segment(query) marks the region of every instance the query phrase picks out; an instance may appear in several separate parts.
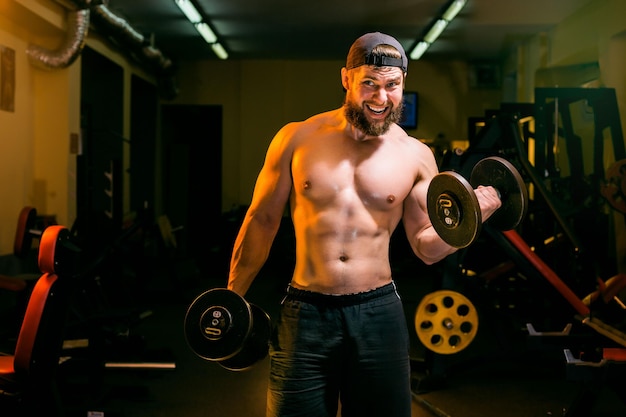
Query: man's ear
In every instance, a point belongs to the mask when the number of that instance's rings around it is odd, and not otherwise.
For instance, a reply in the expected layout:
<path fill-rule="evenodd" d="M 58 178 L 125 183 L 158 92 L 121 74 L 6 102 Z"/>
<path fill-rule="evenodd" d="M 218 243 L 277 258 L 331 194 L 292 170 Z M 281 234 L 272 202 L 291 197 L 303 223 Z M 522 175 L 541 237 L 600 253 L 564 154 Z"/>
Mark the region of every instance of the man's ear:
<path fill-rule="evenodd" d="M 349 82 L 348 75 L 348 71 L 344 66 L 341 70 L 341 81 L 344 91 L 346 91 L 348 90 Z"/>

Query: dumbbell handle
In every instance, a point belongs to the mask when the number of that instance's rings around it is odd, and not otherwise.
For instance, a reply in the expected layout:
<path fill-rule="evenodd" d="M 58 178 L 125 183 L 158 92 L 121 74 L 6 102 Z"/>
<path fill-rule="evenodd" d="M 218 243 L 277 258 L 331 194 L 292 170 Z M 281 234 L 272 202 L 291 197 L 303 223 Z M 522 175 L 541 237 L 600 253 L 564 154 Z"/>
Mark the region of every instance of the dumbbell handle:
<path fill-rule="evenodd" d="M 494 186 L 489 186 L 492 188 L 496 191 L 497 196 L 500 201 L 502 201 L 503 197 L 502 198 L 502 194 L 499 189 Z"/>

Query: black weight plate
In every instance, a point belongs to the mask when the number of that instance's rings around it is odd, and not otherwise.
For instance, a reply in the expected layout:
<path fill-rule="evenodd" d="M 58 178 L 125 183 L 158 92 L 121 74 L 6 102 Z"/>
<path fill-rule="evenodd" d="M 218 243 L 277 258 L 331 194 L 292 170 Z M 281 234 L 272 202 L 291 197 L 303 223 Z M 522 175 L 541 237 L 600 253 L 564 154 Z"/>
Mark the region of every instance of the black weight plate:
<path fill-rule="evenodd" d="M 229 370 L 236 371 L 243 371 L 249 369 L 255 364 L 263 359 L 267 356 L 269 349 L 269 344 L 271 329 L 271 322 L 270 318 L 264 310 L 254 304 L 250 304 L 253 318 L 252 329 L 248 337 L 242 350 L 230 359 L 224 360 L 219 362 L 220 365 Z"/>
<path fill-rule="evenodd" d="M 472 187 L 462 175 L 452 171 L 445 171 L 438 174 L 432 179 L 427 192 L 427 208 L 430 221 L 441 238 L 450 245 L 456 248 L 464 248 L 471 244 L 479 233 L 482 223 L 478 200 Z"/>
<path fill-rule="evenodd" d="M 485 158 L 479 161 L 473 169 L 470 178 L 471 185 L 475 188 L 481 185 L 488 186 L 492 186 L 498 190 L 502 203 L 501 207 L 486 221 L 492 226 L 498 230 L 504 231 L 513 229 L 519 225 L 526 215 L 528 207 L 528 192 L 523 179 L 518 171 L 510 162 L 503 158 L 494 156 Z"/>
<path fill-rule="evenodd" d="M 220 361 L 233 357 L 242 349 L 252 327 L 252 313 L 249 305 L 244 298 L 232 291 L 221 288 L 209 290 L 198 296 L 189 307 L 185 318 L 184 329 L 186 340 L 190 348 L 201 358 L 212 361 Z"/>

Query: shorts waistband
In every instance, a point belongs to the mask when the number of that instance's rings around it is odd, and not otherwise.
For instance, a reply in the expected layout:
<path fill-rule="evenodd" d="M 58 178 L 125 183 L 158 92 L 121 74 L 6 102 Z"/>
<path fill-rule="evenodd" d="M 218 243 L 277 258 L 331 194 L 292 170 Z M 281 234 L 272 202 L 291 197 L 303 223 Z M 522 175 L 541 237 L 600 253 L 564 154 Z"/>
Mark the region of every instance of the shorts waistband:
<path fill-rule="evenodd" d="M 296 288 L 289 285 L 287 289 L 287 294 L 286 299 L 296 300 L 318 305 L 341 306 L 355 305 L 394 293 L 398 294 L 394 281 L 378 288 L 358 293 L 348 294 L 341 294 L 335 295 L 315 292 Z"/>

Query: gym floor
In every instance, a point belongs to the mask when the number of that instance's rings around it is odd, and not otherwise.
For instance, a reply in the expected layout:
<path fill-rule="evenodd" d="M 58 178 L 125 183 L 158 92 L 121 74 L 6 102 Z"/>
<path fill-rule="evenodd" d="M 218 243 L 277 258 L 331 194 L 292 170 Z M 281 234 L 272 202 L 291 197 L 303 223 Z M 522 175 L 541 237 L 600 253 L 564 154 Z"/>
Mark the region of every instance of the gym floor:
<path fill-rule="evenodd" d="M 62 400 L 67 410 L 67 416 L 142 417 L 230 417 L 234 416 L 263 417 L 265 412 L 265 393 L 270 361 L 266 358 L 247 371 L 233 372 L 198 357 L 187 346 L 183 332 L 183 323 L 187 309 L 196 296 L 209 289 L 224 286 L 225 273 L 223 260 L 210 271 L 202 271 L 193 260 L 178 260 L 175 268 L 154 268 L 168 274 L 157 273 L 141 287 L 141 295 L 134 298 L 135 308 L 145 313 L 127 332 L 117 348 L 112 341 L 104 347 L 105 356 L 121 360 L 126 353 L 132 361 L 175 363 L 174 369 L 111 369 L 98 364 L 72 366 L 72 359 L 62 365 L 60 375 Z M 435 355 L 423 348 L 413 330 L 412 354 L 414 369 L 414 396 L 412 417 L 502 417 L 566 416 L 613 417 L 626 415 L 626 397 L 623 383 L 619 394 L 605 382 L 605 374 L 594 373 L 595 380 L 574 380 L 568 376 L 562 348 L 551 346 L 530 349 L 521 331 L 500 318 L 481 318 L 478 335 L 468 347 L 455 355 Z M 441 272 L 436 266 L 428 267 L 410 261 L 397 268 L 395 280 L 406 307 L 408 325 L 413 326 L 414 312 L 422 297 L 430 292 Z M 278 263 L 272 262 L 258 277 L 246 298 L 266 310 L 274 318 L 288 278 L 289 266 L 273 267 Z M 578 404 L 582 400 L 588 400 L 589 410 Z M 621 372 L 617 366 L 601 369 Z M 215 265 L 211 260 L 203 260 L 204 265 Z"/>

